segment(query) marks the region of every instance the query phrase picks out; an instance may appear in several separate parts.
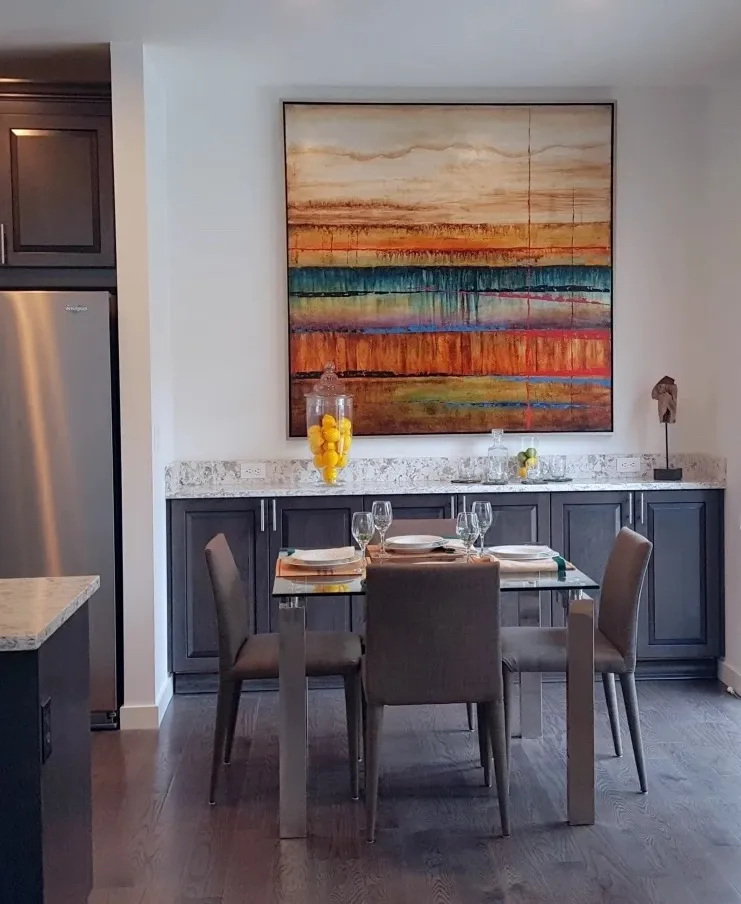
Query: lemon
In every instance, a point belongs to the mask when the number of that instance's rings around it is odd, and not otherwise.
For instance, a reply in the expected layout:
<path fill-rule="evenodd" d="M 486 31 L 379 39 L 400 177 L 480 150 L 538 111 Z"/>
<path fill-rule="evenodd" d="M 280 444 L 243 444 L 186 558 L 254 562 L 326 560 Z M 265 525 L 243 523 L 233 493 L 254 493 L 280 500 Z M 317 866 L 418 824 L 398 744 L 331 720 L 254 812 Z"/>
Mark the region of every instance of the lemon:
<path fill-rule="evenodd" d="M 322 433 L 325 440 L 330 442 L 337 443 L 342 435 L 340 431 L 334 426 L 332 426 L 323 428 Z"/>
<path fill-rule="evenodd" d="M 345 468 L 348 462 L 348 458 L 347 454 L 341 454 L 338 461 L 337 466 L 339 468 Z"/>
<path fill-rule="evenodd" d="M 530 447 L 525 450 L 525 454 L 528 459 L 533 458 L 537 458 L 537 452 L 535 448 L 534 447 Z"/>
<path fill-rule="evenodd" d="M 324 446 L 323 447 L 325 452 L 330 451 L 336 451 L 337 447 L 335 443 L 331 442 L 327 442 L 322 445 Z"/>
<path fill-rule="evenodd" d="M 337 427 L 337 422 L 333 415 L 325 414 L 322 418 L 321 424 L 323 428 Z"/>
<path fill-rule="evenodd" d="M 318 437 L 314 436 L 309 439 L 309 445 L 312 453 L 316 454 L 321 452 L 323 447 L 323 442 L 321 436 Z"/>
<path fill-rule="evenodd" d="M 325 468 L 335 468 L 339 462 L 340 456 L 335 450 L 329 450 L 325 452 L 323 457 Z"/>
<path fill-rule="evenodd" d="M 307 433 L 308 437 L 312 438 L 310 437 L 317 435 L 321 435 L 321 425 L 315 424 L 308 428 Z"/>
<path fill-rule="evenodd" d="M 348 417 L 344 417 L 340 419 L 339 427 L 340 431 L 344 433 L 350 433 L 352 430 L 352 422 Z"/>
<path fill-rule="evenodd" d="M 529 457 L 527 458 L 525 463 L 527 468 L 532 468 L 536 466 L 538 462 L 537 457 L 532 456 L 534 457 Z"/>
<path fill-rule="evenodd" d="M 324 467 L 323 472 L 323 477 L 326 483 L 331 485 L 336 483 L 338 476 L 338 472 L 336 467 Z"/>
<path fill-rule="evenodd" d="M 321 454 L 315 454 L 313 458 L 313 463 L 315 467 L 320 468 L 324 467 L 324 456 Z"/>
<path fill-rule="evenodd" d="M 344 440 L 343 445 L 343 452 L 346 453 L 348 452 L 351 446 L 352 442 L 352 434 L 348 433 L 343 435 Z"/>
<path fill-rule="evenodd" d="M 518 474 L 520 478 L 526 478 L 528 472 L 526 467 L 522 466 L 518 468 Z"/>

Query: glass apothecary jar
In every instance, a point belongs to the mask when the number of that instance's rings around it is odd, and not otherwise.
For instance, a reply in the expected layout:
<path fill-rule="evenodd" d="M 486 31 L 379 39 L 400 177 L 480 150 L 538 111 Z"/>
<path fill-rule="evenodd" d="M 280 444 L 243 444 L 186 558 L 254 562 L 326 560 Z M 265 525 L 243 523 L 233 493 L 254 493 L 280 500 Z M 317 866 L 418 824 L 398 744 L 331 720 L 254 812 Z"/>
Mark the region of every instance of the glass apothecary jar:
<path fill-rule="evenodd" d="M 509 476 L 509 457 L 507 449 L 504 443 L 504 431 L 500 429 L 493 429 L 491 433 L 493 441 L 487 452 L 485 479 L 487 483 L 494 484 L 504 484 L 508 482 Z"/>
<path fill-rule="evenodd" d="M 341 471 L 347 464 L 352 441 L 353 421 L 353 397 L 347 393 L 345 385 L 337 377 L 334 364 L 330 362 L 326 364 L 322 375 L 306 398 L 306 412 L 307 436 L 314 464 L 324 482 L 329 485 L 336 485 Z"/>
<path fill-rule="evenodd" d="M 536 444 L 536 438 L 533 436 L 521 438 L 517 454 L 517 472 L 519 477 L 523 479 L 537 479 L 540 475 L 540 469 L 539 456 Z"/>

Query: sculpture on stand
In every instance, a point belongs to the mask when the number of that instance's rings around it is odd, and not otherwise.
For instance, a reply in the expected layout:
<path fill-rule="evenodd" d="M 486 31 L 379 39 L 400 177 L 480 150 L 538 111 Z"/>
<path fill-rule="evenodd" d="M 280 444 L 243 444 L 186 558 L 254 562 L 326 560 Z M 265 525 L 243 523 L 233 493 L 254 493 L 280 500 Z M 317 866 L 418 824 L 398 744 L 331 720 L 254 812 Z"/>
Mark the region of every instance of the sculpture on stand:
<path fill-rule="evenodd" d="M 665 468 L 654 468 L 654 479 L 658 481 L 677 481 L 682 479 L 682 468 L 670 468 L 669 460 L 668 425 L 676 423 L 678 389 L 675 380 L 668 376 L 664 376 L 653 388 L 651 394 L 652 399 L 658 401 L 659 421 L 664 424 L 665 436 Z"/>

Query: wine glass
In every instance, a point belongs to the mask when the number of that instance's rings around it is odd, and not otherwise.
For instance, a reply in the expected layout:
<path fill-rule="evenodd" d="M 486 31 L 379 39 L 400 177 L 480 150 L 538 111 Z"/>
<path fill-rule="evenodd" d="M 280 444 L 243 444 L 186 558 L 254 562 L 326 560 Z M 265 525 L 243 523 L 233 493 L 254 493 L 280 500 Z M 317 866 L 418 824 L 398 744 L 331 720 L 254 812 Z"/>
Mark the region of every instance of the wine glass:
<path fill-rule="evenodd" d="M 375 524 L 372 512 L 355 512 L 352 518 L 352 534 L 359 546 L 364 559 L 366 554 L 367 547 L 375 531 Z"/>
<path fill-rule="evenodd" d="M 475 501 L 471 508 L 472 513 L 476 515 L 478 521 L 480 532 L 480 554 L 483 558 L 484 550 L 485 535 L 493 523 L 493 513 L 491 503 L 487 501 Z"/>
<path fill-rule="evenodd" d="M 480 532 L 479 524 L 477 516 L 472 512 L 462 512 L 458 514 L 456 526 L 456 534 L 464 543 L 466 550 L 466 562 L 470 562 L 471 556 L 471 550 Z"/>
<path fill-rule="evenodd" d="M 381 538 L 381 549 L 380 554 L 383 558 L 386 554 L 385 545 L 385 535 L 393 520 L 392 504 L 388 501 L 374 501 L 372 505 L 372 513 L 375 527 L 378 531 Z"/>

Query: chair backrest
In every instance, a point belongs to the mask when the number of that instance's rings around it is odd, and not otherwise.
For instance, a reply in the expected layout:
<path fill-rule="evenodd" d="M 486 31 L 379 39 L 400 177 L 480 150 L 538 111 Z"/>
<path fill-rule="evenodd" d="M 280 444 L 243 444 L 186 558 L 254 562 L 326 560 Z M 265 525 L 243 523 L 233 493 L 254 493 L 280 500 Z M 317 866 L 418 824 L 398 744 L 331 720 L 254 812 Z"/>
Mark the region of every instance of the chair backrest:
<path fill-rule="evenodd" d="M 364 682 L 368 702 L 374 704 L 422 704 L 427 703 L 482 702 L 500 699 L 502 695 L 499 572 L 499 563 L 443 564 L 404 564 L 382 563 L 368 566 L 366 581 L 366 620 Z"/>
<path fill-rule="evenodd" d="M 219 650 L 219 667 L 222 674 L 231 670 L 244 643 L 253 632 L 250 615 L 250 609 L 243 582 L 225 535 L 221 532 L 211 540 L 205 548 L 205 556 L 212 586 L 216 610 Z"/>
<path fill-rule="evenodd" d="M 628 669 L 634 670 L 636 662 L 637 620 L 641 592 L 653 546 L 650 541 L 625 526 L 619 532 L 613 545 L 606 567 L 601 590 L 598 623 L 599 629 L 624 657 Z"/>
<path fill-rule="evenodd" d="M 386 538 L 408 535 L 431 535 L 452 538 L 456 537 L 456 519 L 401 519 L 393 521 L 386 534 Z"/>

